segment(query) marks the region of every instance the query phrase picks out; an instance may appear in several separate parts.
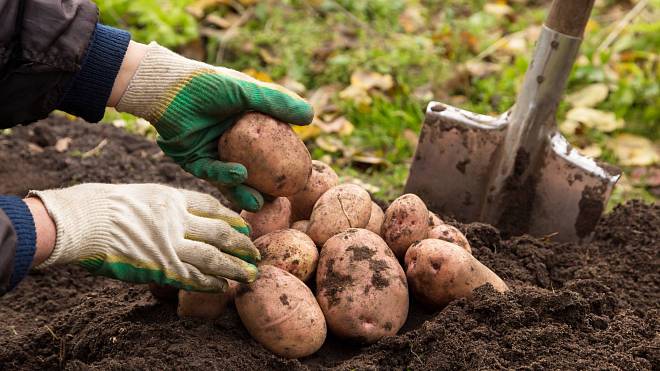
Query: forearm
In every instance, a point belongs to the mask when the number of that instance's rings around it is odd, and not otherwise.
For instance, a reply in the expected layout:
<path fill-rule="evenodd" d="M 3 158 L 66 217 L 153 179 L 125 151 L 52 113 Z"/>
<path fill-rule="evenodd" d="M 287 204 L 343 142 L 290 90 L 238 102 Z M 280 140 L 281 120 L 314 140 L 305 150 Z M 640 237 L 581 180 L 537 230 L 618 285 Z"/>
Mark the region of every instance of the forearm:
<path fill-rule="evenodd" d="M 130 83 L 130 82 L 145 54 L 148 46 L 134 41 L 130 41 L 119 71 L 113 85 L 110 97 L 107 103 L 107 107 L 115 107 Z"/>
<path fill-rule="evenodd" d="M 24 200 L 32 214 L 36 232 L 36 250 L 33 258 L 32 267 L 34 267 L 45 261 L 51 254 L 55 245 L 56 239 L 56 229 L 55 224 L 50 216 L 41 200 L 35 197 L 29 197 Z"/>
<path fill-rule="evenodd" d="M 26 203 L 19 198 L 14 196 L 6 196 L 0 195 L 0 295 L 12 289 L 28 274 L 29 270 L 32 265 L 36 247 L 36 233 L 35 224 L 32 213 Z"/>

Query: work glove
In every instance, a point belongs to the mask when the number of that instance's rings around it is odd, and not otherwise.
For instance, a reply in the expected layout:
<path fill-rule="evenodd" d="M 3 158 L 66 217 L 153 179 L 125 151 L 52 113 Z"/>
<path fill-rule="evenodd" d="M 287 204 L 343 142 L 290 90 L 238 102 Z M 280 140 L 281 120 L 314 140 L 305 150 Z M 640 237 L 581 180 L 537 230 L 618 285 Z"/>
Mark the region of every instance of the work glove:
<path fill-rule="evenodd" d="M 162 150 L 185 170 L 199 178 L 208 180 L 226 192 L 227 196 L 243 209 L 256 212 L 263 205 L 263 198 L 256 190 L 241 184 L 248 178 L 247 170 L 243 165 L 235 163 L 224 163 L 218 160 L 218 138 L 247 111 L 258 111 L 284 122 L 297 125 L 308 125 L 313 119 L 313 108 L 296 94 L 276 84 L 265 83 L 233 70 L 209 65 L 182 57 L 155 43 L 151 43 L 131 82 L 117 105 L 116 109 L 147 119 L 159 133 L 158 143 Z"/>
<path fill-rule="evenodd" d="M 260 260 L 260 254 L 247 236 L 249 228 L 240 216 L 222 205 L 210 195 L 153 184 L 116 185 L 89 183 L 58 190 L 32 191 L 28 195 L 39 197 L 55 222 L 57 235 L 52 256 L 35 268 L 39 269 L 53 265 L 76 262 L 92 273 L 134 283 L 153 283 L 172 286 L 191 291 L 216 292 L 226 290 L 227 284 L 225 278 L 249 283 L 257 278 L 256 261 Z"/>

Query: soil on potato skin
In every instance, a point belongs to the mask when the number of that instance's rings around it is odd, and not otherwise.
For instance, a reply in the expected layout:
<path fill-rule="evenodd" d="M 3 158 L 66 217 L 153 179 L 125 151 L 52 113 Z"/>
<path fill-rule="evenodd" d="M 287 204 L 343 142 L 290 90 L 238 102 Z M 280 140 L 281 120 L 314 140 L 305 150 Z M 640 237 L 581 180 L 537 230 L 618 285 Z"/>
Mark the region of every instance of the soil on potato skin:
<path fill-rule="evenodd" d="M 513 290 L 501 296 L 488 287 L 479 288 L 473 298 L 457 300 L 438 313 L 428 313 L 413 302 L 409 319 L 399 335 L 362 348 L 329 337 L 321 351 L 303 360 L 285 360 L 271 354 L 249 337 L 233 308 L 215 322 L 177 318 L 175 304 L 156 302 L 145 285 L 138 286 L 89 275 L 86 271 L 70 265 L 32 273 L 17 289 L 0 299 L 0 369 L 172 369 L 191 368 L 227 370 L 272 369 L 490 369 L 518 368 L 535 369 L 658 369 L 660 365 L 659 315 L 660 295 L 660 206 L 633 201 L 616 209 L 599 224 L 593 241 L 586 245 L 560 244 L 524 236 L 502 241 L 498 230 L 483 224 L 457 225 L 471 241 L 474 256 L 501 276 Z M 96 125 L 51 118 L 40 123 L 14 129 L 12 135 L 0 137 L 0 193 L 24 195 L 28 189 L 45 189 L 87 182 L 128 183 L 155 182 L 218 194 L 213 188 L 187 174 L 162 155 L 156 144 L 107 125 Z M 60 154 L 52 147 L 58 138 L 74 138 L 68 151 Z M 107 142 L 98 155 L 80 156 L 98 145 L 105 138 Z"/>

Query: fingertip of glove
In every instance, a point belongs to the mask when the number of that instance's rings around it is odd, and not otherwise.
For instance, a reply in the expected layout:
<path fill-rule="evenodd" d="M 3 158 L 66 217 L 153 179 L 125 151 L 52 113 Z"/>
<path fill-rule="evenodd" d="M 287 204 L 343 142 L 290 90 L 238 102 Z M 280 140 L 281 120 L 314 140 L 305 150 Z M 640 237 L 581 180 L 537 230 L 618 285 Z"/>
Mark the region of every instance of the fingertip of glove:
<path fill-rule="evenodd" d="M 250 187 L 242 185 L 238 185 L 232 189 L 232 197 L 239 207 L 247 211 L 252 212 L 256 212 L 260 210 L 263 206 L 264 200 L 263 196 L 257 191 Z"/>

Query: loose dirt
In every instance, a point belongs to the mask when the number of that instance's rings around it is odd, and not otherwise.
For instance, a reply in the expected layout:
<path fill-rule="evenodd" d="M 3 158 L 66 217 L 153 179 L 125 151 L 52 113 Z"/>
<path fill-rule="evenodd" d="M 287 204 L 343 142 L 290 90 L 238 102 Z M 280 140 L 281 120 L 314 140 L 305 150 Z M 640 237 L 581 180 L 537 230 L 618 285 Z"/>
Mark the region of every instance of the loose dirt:
<path fill-rule="evenodd" d="M 249 337 L 233 308 L 215 322 L 177 318 L 174 304 L 154 301 L 146 286 L 137 286 L 92 276 L 76 266 L 60 267 L 32 273 L 17 289 L 0 299 L 0 369 L 174 369 L 191 368 L 229 370 L 286 369 L 510 369 L 660 369 L 660 206 L 633 201 L 617 208 L 598 225 L 594 241 L 586 245 L 561 244 L 525 236 L 504 240 L 495 228 L 477 223 L 456 226 L 468 235 L 475 256 L 502 277 L 513 290 L 501 296 L 488 287 L 481 287 L 472 299 L 455 301 L 439 313 L 429 313 L 413 302 L 409 319 L 400 334 L 363 349 L 330 337 L 318 354 L 302 360 L 285 360 L 272 355 Z M 161 154 L 156 144 L 108 125 L 97 125 L 52 118 L 37 124 L 14 129 L 10 136 L 0 136 L 0 193 L 23 195 L 29 190 L 62 187 L 84 182 L 132 183 L 155 182 L 218 194 L 213 188 L 185 173 Z M 57 140 L 66 137 L 74 139 L 67 151 L 60 153 L 53 148 Z M 106 144 L 90 154 L 105 138 Z"/>

